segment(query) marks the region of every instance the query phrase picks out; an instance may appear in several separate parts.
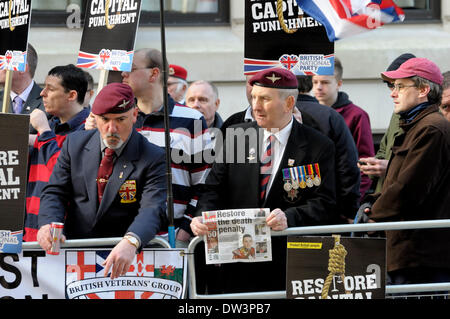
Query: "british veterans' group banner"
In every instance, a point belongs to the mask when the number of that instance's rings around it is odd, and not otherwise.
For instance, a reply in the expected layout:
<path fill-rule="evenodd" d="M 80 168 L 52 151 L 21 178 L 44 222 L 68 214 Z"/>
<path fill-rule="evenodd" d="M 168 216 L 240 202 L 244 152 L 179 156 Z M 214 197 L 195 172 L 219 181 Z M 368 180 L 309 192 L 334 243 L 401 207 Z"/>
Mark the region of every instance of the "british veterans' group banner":
<path fill-rule="evenodd" d="M 331 237 L 312 237 L 290 236 L 287 241 L 287 281 L 286 290 L 287 298 L 304 299 L 385 299 L 386 240 L 382 238 L 347 238 L 334 235 Z"/>
<path fill-rule="evenodd" d="M 130 71 L 133 59 L 136 34 L 139 23 L 139 19 L 141 7 L 141 0 L 89 0 L 86 9 L 86 14 L 80 49 L 78 57 L 77 66 L 85 68 L 118 71 Z"/>
<path fill-rule="evenodd" d="M 245 7 L 245 30 L 244 75 L 251 75 L 263 70 L 276 67 L 281 67 L 291 71 L 297 75 L 332 75 L 334 71 L 334 43 L 328 40 L 325 28 L 313 18 L 304 13 L 295 0 L 276 1 L 272 0 L 247 0 Z"/>
<path fill-rule="evenodd" d="M 28 137 L 29 115 L 4 114 L 0 114 L 0 134 L 1 138 L 0 157 L 0 252 L 11 253 L 21 252 L 24 221 L 25 202 L 27 178 L 28 144 Z"/>
<path fill-rule="evenodd" d="M 59 255 L 50 255 L 42 250 L 25 250 L 20 254 L 0 254 L 0 299 L 8 298 L 21 299 L 158 299 L 181 299 L 185 297 L 187 276 L 186 270 L 187 258 L 184 254 L 182 249 L 170 249 L 160 248 L 150 249 L 144 248 L 134 259 L 126 274 L 113 280 L 104 276 L 104 268 L 102 264 L 111 251 L 110 249 L 61 249 Z"/>
<path fill-rule="evenodd" d="M 26 65 L 26 55 L 28 39 L 28 34 L 31 16 L 31 0 L 0 0 L 0 70 L 25 71 Z"/>

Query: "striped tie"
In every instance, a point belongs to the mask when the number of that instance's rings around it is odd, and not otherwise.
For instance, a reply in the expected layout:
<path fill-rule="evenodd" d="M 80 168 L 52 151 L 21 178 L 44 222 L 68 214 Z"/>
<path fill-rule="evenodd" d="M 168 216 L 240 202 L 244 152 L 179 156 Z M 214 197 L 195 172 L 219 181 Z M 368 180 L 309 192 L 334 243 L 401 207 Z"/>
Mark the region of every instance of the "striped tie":
<path fill-rule="evenodd" d="M 261 158 L 261 161 L 260 166 L 261 164 L 260 173 L 261 178 L 260 187 L 260 200 L 263 201 L 265 197 L 268 183 L 271 175 L 272 163 L 272 144 L 274 141 L 274 136 L 270 134 L 269 141 L 269 142 L 265 151 Z"/>

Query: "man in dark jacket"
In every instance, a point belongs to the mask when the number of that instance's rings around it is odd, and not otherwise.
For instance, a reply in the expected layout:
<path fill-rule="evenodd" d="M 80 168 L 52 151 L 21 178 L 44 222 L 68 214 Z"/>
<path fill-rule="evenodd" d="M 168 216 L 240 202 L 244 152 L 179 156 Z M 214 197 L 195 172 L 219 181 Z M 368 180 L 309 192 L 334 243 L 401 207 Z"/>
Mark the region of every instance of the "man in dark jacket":
<path fill-rule="evenodd" d="M 403 221 L 445 219 L 450 219 L 450 198 L 448 194 L 450 182 L 450 123 L 439 113 L 438 109 L 441 99 L 443 77 L 437 65 L 425 58 L 412 58 L 401 65 L 399 69 L 382 73 L 382 78 L 395 84 L 391 95 L 394 102 L 394 112 L 400 115 L 400 126 L 404 132 L 396 137 L 392 149 L 393 155 L 388 165 L 386 178 L 381 193 L 376 195 L 369 217 L 376 221 Z M 386 231 L 387 243 L 387 269 L 391 284 L 403 284 L 445 282 L 450 282 L 450 231 L 446 229 L 412 229 Z"/>
<path fill-rule="evenodd" d="M 352 103 L 349 99 L 348 95 L 340 90 L 343 83 L 343 68 L 341 62 L 335 57 L 335 70 L 334 75 L 317 75 L 313 76 L 313 91 L 315 96 L 320 103 L 328 106 L 334 109 L 343 116 L 345 121 L 351 132 L 357 148 L 359 158 L 366 157 L 373 157 L 375 154 L 369 115 L 360 107 Z M 371 179 L 366 175 L 361 173 L 360 193 L 362 199 L 371 186 Z"/>
<path fill-rule="evenodd" d="M 335 143 L 336 149 L 336 157 L 335 161 L 336 169 L 336 199 L 338 212 L 344 221 L 353 219 L 358 209 L 360 194 L 359 190 L 360 184 L 360 172 L 357 166 L 358 154 L 355 144 L 350 131 L 341 115 L 333 109 L 321 104 L 313 97 L 308 94 L 311 90 L 313 85 L 311 76 L 297 76 L 299 93 L 296 105 L 301 112 L 310 114 L 313 118 L 319 124 L 321 132 L 331 139 Z"/>

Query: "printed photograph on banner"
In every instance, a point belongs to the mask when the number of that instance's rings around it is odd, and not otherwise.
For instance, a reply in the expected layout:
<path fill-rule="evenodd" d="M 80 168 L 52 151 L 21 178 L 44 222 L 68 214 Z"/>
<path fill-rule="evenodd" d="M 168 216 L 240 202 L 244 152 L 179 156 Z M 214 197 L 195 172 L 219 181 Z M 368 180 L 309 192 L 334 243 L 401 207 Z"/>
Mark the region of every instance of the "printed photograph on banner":
<path fill-rule="evenodd" d="M 181 299 L 185 295 L 186 277 L 187 279 L 186 269 L 187 261 L 181 250 L 165 249 L 144 250 L 136 256 L 126 275 L 113 280 L 105 276 L 103 264 L 111 250 L 102 249 L 100 250 L 66 250 L 66 268 L 65 293 L 67 299 Z"/>
<path fill-rule="evenodd" d="M 251 75 L 263 70 L 278 67 L 282 67 L 298 75 L 332 75 L 334 71 L 334 42 L 330 42 L 327 36 L 326 30 L 323 25 L 307 14 L 298 6 L 296 1 L 282 1 L 263 0 L 259 1 L 246 1 L 245 7 L 244 74 Z"/>
<path fill-rule="evenodd" d="M 0 253 L 19 253 L 22 249 L 22 244 L 24 224 L 24 216 L 26 200 L 27 175 L 28 159 L 28 137 L 29 117 L 22 115 L 1 113 L 0 116 L 0 133 L 2 137 L 2 146 L 0 152 Z"/>
<path fill-rule="evenodd" d="M 287 271 L 286 294 L 288 299 L 385 299 L 386 265 L 386 238 L 362 238 L 342 237 L 338 235 L 331 236 L 288 236 L 287 245 Z"/>
<path fill-rule="evenodd" d="M 89 0 L 87 6 L 86 14 L 81 43 L 76 66 L 85 68 L 94 69 L 118 71 L 130 71 L 133 59 L 136 34 L 139 22 L 141 7 L 141 0 L 131 0 L 121 1 L 107 0 L 103 1 Z"/>
<path fill-rule="evenodd" d="M 266 223 L 266 217 L 270 214 L 270 209 L 264 209 L 256 208 L 254 209 L 230 210 L 208 211 L 203 213 L 204 222 L 209 228 L 208 234 L 204 236 L 206 259 L 206 264 L 228 263 L 241 262 L 251 262 L 272 261 L 271 236 L 270 229 Z"/>
<path fill-rule="evenodd" d="M 0 70 L 20 71 L 24 72 L 26 68 L 26 61 L 28 38 L 31 16 L 31 0 L 12 1 L 8 0 L 0 0 Z"/>

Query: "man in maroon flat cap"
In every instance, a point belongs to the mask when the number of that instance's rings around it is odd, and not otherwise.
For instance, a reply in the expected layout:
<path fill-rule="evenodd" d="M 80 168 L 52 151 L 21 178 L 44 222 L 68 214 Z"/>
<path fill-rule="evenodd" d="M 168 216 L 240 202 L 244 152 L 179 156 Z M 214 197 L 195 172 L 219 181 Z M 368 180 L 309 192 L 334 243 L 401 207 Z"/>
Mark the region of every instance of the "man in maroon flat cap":
<path fill-rule="evenodd" d="M 98 130 L 79 131 L 68 136 L 64 143 L 48 184 L 43 190 L 39 214 L 39 230 L 37 238 L 41 248 L 48 250 L 51 244 L 50 226 L 52 222 L 64 222 L 64 234 L 68 239 L 89 238 L 124 237 L 111 252 L 105 262 L 105 276 L 112 270 L 111 275 L 112 279 L 125 274 L 133 260 L 136 252 L 140 251 L 155 236 L 166 221 L 165 212 L 166 206 L 165 157 L 163 150 L 147 141 L 147 139 L 133 129 L 138 114 L 132 90 L 128 85 L 120 83 L 111 83 L 100 91 L 92 107 Z"/>
<path fill-rule="evenodd" d="M 266 219 L 267 225 L 273 230 L 283 230 L 289 227 L 293 227 L 336 223 L 338 219 L 335 207 L 336 203 L 335 178 L 335 146 L 331 140 L 317 131 L 294 120 L 293 113 L 298 93 L 296 76 L 292 72 L 279 68 L 273 68 L 258 73 L 250 80 L 253 112 L 255 122 L 239 124 L 228 128 L 224 146 L 217 158 L 223 161 L 216 160 L 206 180 L 204 191 L 200 196 L 197 208 L 197 215 L 190 224 L 194 235 L 206 235 L 209 227 L 202 223 L 201 211 L 227 209 L 270 208 L 270 213 Z M 224 264 L 219 268 L 222 273 L 214 278 L 205 278 L 208 291 L 215 290 L 213 286 L 219 279 L 224 281 L 217 287 L 218 293 L 266 290 L 285 290 L 286 238 L 273 239 L 273 261 L 269 263 Z M 260 280 L 265 277 L 263 284 Z M 272 276 L 265 276 L 269 272 Z"/>
<path fill-rule="evenodd" d="M 167 88 L 168 92 L 173 99 L 178 103 L 185 104 L 185 95 L 188 87 L 187 78 L 187 71 L 184 67 L 170 63 L 169 68 L 169 74 L 167 84 Z"/>
<path fill-rule="evenodd" d="M 404 221 L 446 219 L 450 218 L 450 197 L 448 193 L 450 182 L 450 123 L 438 112 L 441 99 L 443 78 L 441 72 L 436 64 L 426 58 L 412 58 L 405 62 L 396 71 L 388 71 L 381 74 L 382 78 L 394 84 L 391 94 L 394 104 L 394 112 L 400 115 L 400 126 L 404 131 L 395 138 L 392 150 L 393 155 L 389 163 L 384 183 L 381 192 L 375 195 L 369 216 L 373 221 Z M 387 269 L 389 277 L 388 284 L 406 284 L 444 282 L 450 282 L 450 231 L 446 229 L 413 229 L 386 231 L 387 245 Z"/>

